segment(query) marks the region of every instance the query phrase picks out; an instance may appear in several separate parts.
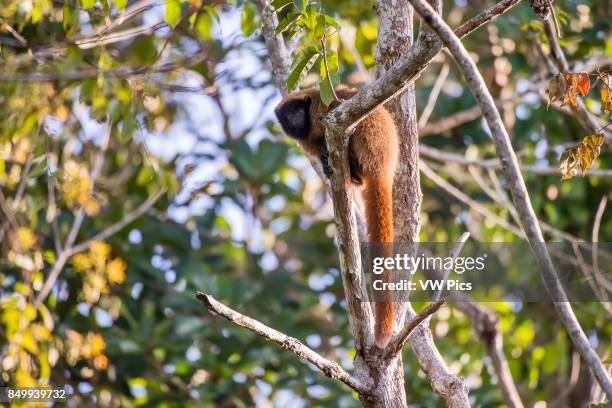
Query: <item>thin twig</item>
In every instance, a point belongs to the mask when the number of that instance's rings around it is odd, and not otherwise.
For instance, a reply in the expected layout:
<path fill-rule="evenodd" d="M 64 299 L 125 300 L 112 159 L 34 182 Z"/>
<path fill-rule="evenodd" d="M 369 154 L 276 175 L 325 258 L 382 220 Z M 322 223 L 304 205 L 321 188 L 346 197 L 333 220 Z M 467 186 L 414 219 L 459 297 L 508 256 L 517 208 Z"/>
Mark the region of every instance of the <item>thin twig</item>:
<path fill-rule="evenodd" d="M 36 306 L 40 305 L 45 300 L 62 271 L 65 264 L 70 257 L 70 250 L 75 242 L 86 214 L 84 207 L 80 206 L 78 209 L 62 250 L 57 256 L 56 261 L 36 298 L 35 303 Z M 105 154 L 109 144 L 112 130 L 110 122 L 107 120 L 107 126 L 99 149 L 96 155 L 92 169 L 90 173 L 90 181 L 91 179 L 90 191 L 93 191 L 96 180 L 100 174 L 103 166 Z"/>
<path fill-rule="evenodd" d="M 278 19 L 276 14 L 266 0 L 256 0 L 255 3 L 264 17 L 264 23 L 262 26 L 262 33 L 270 58 L 274 80 L 277 87 L 283 96 L 288 93 L 286 81 L 290 70 L 292 58 L 281 34 L 276 34 L 275 30 L 278 25 Z"/>
<path fill-rule="evenodd" d="M 1 23 L 5 29 L 16 39 L 17 39 L 20 44 L 24 47 L 28 46 L 27 40 L 20 34 L 9 24 L 5 22 Z"/>
<path fill-rule="evenodd" d="M 428 98 L 427 102 L 419 118 L 418 123 L 418 128 L 422 128 L 426 125 L 429 118 L 433 111 L 439 95 L 446 80 L 448 76 L 450 69 L 448 63 L 444 63 L 441 69 L 439 74 L 436 79 L 433 86 Z"/>
<path fill-rule="evenodd" d="M 547 71 L 549 75 L 554 75 L 557 70 L 553 62 L 549 56 L 544 51 L 541 42 L 540 42 L 534 29 L 529 27 L 529 35 L 538 56 L 541 60 L 545 62 Z"/>
<path fill-rule="evenodd" d="M 427 158 L 443 162 L 451 162 L 460 164 L 466 166 L 476 166 L 487 169 L 502 170 L 502 165 L 499 159 L 491 159 L 485 160 L 473 159 L 469 159 L 464 156 L 457 154 L 443 151 L 427 145 L 419 144 L 419 151 L 422 156 Z M 541 175 L 560 175 L 558 168 L 535 165 L 520 164 L 519 166 L 522 171 L 528 172 Z M 612 170 L 606 169 L 594 169 L 592 168 L 587 170 L 587 175 L 597 177 L 612 177 Z"/>
<path fill-rule="evenodd" d="M 547 0 L 550 10 L 551 14 L 551 18 L 554 25 L 557 38 L 561 38 L 561 32 L 559 23 L 557 17 L 556 12 L 551 0 Z"/>
<path fill-rule="evenodd" d="M 502 206 L 508 209 L 513 219 L 517 225 L 520 225 L 520 218 L 516 209 L 511 202 L 501 184 L 499 177 L 494 169 L 487 169 L 488 176 L 494 186 L 498 198 Z M 474 167 L 470 167 L 471 170 Z"/>
<path fill-rule="evenodd" d="M 385 360 L 389 360 L 395 357 L 400 352 L 412 331 L 431 315 L 437 311 L 447 299 L 442 298 L 429 304 L 404 326 L 398 334 L 393 338 L 391 340 L 385 349 L 383 359 Z"/>
<path fill-rule="evenodd" d="M 341 368 L 338 363 L 326 359 L 305 345 L 295 338 L 287 335 L 264 324 L 259 321 L 244 315 L 234 310 L 219 302 L 210 295 L 197 291 L 196 296 L 208 310 L 227 319 L 232 323 L 245 328 L 277 344 L 281 347 L 295 354 L 301 359 L 308 361 L 318 368 L 329 378 L 339 380 L 361 395 L 367 394 L 367 389 L 364 384 Z"/>
<path fill-rule="evenodd" d="M 88 38 L 75 41 L 75 44 L 82 49 L 89 49 L 104 45 L 107 45 L 132 39 L 135 37 L 143 35 L 149 35 L 158 30 L 169 26 L 164 22 L 155 22 L 149 24 L 117 32 L 94 38 Z"/>
<path fill-rule="evenodd" d="M 467 21 L 455 30 L 455 34 L 461 39 L 485 24 L 495 19 L 499 16 L 505 13 L 521 1 L 522 0 L 503 0 L 493 6 Z"/>
<path fill-rule="evenodd" d="M 464 232 L 459 238 L 454 245 L 449 254 L 449 258 L 455 258 L 459 253 L 463 247 L 465 243 L 470 236 L 470 232 Z M 444 290 L 445 284 L 443 284 L 438 291 L 435 292 L 432 298 L 432 301 L 437 301 L 441 299 Z M 451 269 L 449 268 L 443 272 L 442 281 L 446 282 L 450 273 Z"/>
<path fill-rule="evenodd" d="M 13 211 L 17 211 L 18 207 L 20 204 L 27 184 L 27 180 L 31 169 L 33 164 L 33 155 L 31 152 L 28 156 L 26 163 L 23 169 L 21 174 L 21 178 L 15 197 L 13 201 Z"/>
<path fill-rule="evenodd" d="M 591 255 L 592 259 L 593 271 L 597 281 L 602 286 L 608 291 L 612 291 L 612 285 L 601 272 L 599 268 L 599 231 L 604 212 L 607 204 L 608 196 L 603 196 L 598 207 L 595 217 L 593 225 L 591 237 L 592 241 Z"/>
<path fill-rule="evenodd" d="M 46 165 L 47 167 L 46 171 L 48 195 L 48 202 L 46 214 L 46 221 L 51 224 L 51 225 L 56 253 L 61 253 L 63 249 L 63 245 L 61 241 L 57 216 L 57 205 L 55 191 L 55 184 L 51 172 L 52 166 L 57 165 L 57 155 L 52 150 L 52 138 L 47 135 L 46 152 Z"/>
<path fill-rule="evenodd" d="M 468 196 L 459 189 L 445 180 L 436 173 L 422 160 L 420 163 L 420 169 L 423 174 L 437 185 L 446 191 L 450 194 L 466 204 L 470 208 L 480 213 L 505 229 L 510 231 L 519 237 L 523 238 L 524 234 L 521 230 L 504 219 L 500 217 L 484 206 L 477 201 Z"/>
<path fill-rule="evenodd" d="M 335 91 L 328 65 L 327 56 L 327 51 L 325 41 L 326 43 L 326 36 L 327 26 L 325 22 L 324 29 L 321 41 L 321 43 L 323 54 L 323 59 L 325 72 L 328 83 L 335 102 L 339 102 L 340 101 Z"/>
<path fill-rule="evenodd" d="M 104 229 L 90 238 L 72 247 L 69 251 L 70 256 L 85 250 L 95 241 L 103 241 L 115 234 L 131 223 L 139 217 L 144 214 L 153 206 L 166 190 L 165 188 L 162 188 L 138 206 L 135 210 L 125 214 L 120 220 Z"/>

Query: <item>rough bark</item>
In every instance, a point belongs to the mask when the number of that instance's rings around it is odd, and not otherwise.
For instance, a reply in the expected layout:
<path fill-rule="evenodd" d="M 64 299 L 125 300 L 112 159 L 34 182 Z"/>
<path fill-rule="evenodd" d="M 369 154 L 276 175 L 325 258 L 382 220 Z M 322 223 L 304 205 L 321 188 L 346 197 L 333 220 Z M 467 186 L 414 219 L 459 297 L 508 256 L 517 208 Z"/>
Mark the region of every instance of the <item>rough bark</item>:
<path fill-rule="evenodd" d="M 420 226 L 420 208 L 421 196 L 418 167 L 418 136 L 416 122 L 414 84 L 410 84 L 404 91 L 386 103 L 386 107 L 393 116 L 398 130 L 400 145 L 398 168 L 395 175 L 393 190 L 394 228 L 394 242 L 414 242 L 418 240 L 418 233 Z M 375 55 L 377 77 L 384 75 L 399 59 L 403 53 L 409 51 L 413 44 L 413 9 L 406 0 L 381 0 L 375 7 L 378 17 L 378 36 Z M 392 384 L 379 384 L 378 390 L 382 395 L 383 406 L 407 406 L 407 401 L 402 357 L 400 352 L 392 361 L 381 363 L 389 366 L 388 371 L 394 371 L 392 375 L 385 377 Z M 394 332 L 404 325 L 407 303 L 395 302 Z M 374 364 L 381 365 L 377 360 Z"/>
<path fill-rule="evenodd" d="M 497 153 L 502 163 L 502 169 L 507 180 L 526 236 L 536 257 L 542 277 L 548 290 L 557 301 L 553 302 L 558 316 L 564 325 L 574 345 L 590 368 L 609 399 L 612 399 L 612 380 L 596 352 L 592 348 L 577 319 L 560 283 L 542 234 L 539 223 L 530 201 L 527 189 L 520 171 L 516 155 L 493 99 L 475 63 L 459 39 L 429 4 L 421 0 L 409 0 L 417 11 L 435 31 L 449 49 L 482 111 L 493 137 Z"/>
<path fill-rule="evenodd" d="M 420 228 L 420 209 L 422 198 L 419 175 L 418 131 L 414 83 L 412 81 L 403 91 L 392 98 L 385 105 L 394 117 L 400 135 L 400 158 L 394 181 L 394 242 L 408 244 L 417 242 Z M 378 18 L 378 38 L 376 52 L 377 77 L 384 76 L 403 56 L 413 50 L 413 10 L 407 0 L 381 0 L 376 7 Z M 421 365 L 431 369 L 425 370 L 434 389 L 445 401 L 452 392 L 447 384 L 462 384 L 462 380 L 458 378 L 440 380 L 438 376 L 455 377 L 449 371 L 443 358 L 437 350 L 426 321 L 407 338 Z M 395 375 L 387 376 L 386 380 L 398 383 L 393 385 L 381 384 L 378 391 L 388 393 L 382 395 L 383 406 L 406 406 L 405 382 L 401 354 L 395 354 L 388 370 L 398 370 Z M 395 303 L 395 331 L 403 326 L 406 317 L 413 319 L 416 314 L 407 298 Z M 437 50 L 441 44 L 434 34 L 423 29 L 418 44 L 428 43 L 432 45 L 431 50 Z M 466 393 L 464 398 L 460 396 L 461 404 L 456 406 L 469 406 Z M 466 389 L 462 385 L 453 389 L 461 392 Z M 443 385 L 436 388 L 436 384 Z"/>

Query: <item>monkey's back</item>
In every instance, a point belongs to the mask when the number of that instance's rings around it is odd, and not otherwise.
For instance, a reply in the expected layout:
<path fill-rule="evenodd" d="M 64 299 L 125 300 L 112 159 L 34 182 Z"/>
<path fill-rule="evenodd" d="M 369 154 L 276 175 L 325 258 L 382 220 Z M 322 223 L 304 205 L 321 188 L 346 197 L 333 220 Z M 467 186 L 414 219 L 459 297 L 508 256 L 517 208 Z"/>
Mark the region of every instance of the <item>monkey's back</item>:
<path fill-rule="evenodd" d="M 399 142 L 397 130 L 393 119 L 391 115 L 384 107 L 380 106 L 373 111 L 358 124 L 350 140 L 349 149 L 355 156 L 367 181 L 368 178 L 374 178 L 378 179 L 383 178 L 392 180 L 394 175 L 397 164 L 399 151 Z"/>

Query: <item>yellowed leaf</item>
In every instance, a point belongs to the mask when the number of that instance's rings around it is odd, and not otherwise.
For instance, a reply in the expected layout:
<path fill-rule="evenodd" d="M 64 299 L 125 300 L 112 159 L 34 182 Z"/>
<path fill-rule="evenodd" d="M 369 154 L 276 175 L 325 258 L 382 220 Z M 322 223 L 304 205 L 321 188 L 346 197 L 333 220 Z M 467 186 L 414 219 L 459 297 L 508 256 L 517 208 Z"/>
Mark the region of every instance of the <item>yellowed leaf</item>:
<path fill-rule="evenodd" d="M 101 355 L 104 350 L 106 346 L 105 340 L 100 334 L 88 333 L 87 339 L 91 348 L 91 355 L 96 356 Z"/>
<path fill-rule="evenodd" d="M 580 143 L 562 153 L 560 160 L 560 165 L 561 179 L 565 180 L 573 178 L 578 173 L 578 169 L 580 169 L 583 176 L 585 176 L 587 171 L 598 157 L 599 156 L 601 147 L 605 139 L 603 135 L 599 134 L 586 136 Z"/>
<path fill-rule="evenodd" d="M 36 244 L 36 238 L 33 232 L 28 228 L 24 227 L 20 227 L 17 231 L 17 242 L 19 246 L 19 251 L 24 252 L 28 251 Z"/>
<path fill-rule="evenodd" d="M 577 96 L 578 90 L 576 77 L 571 73 L 563 73 L 563 78 L 565 81 L 567 88 L 566 93 L 564 96 L 564 100 L 561 106 L 568 104 L 576 109 L 577 105 L 576 96 Z"/>
<path fill-rule="evenodd" d="M 108 366 L 108 358 L 104 355 L 99 355 L 94 358 L 94 367 L 99 370 L 103 370 L 107 368 Z"/>
<path fill-rule="evenodd" d="M 548 106 L 558 100 L 562 101 L 566 92 L 566 84 L 561 74 L 557 74 L 552 77 L 549 83 L 548 90 L 549 97 L 548 98 Z"/>
<path fill-rule="evenodd" d="M 109 282 L 113 284 L 119 284 L 124 282 L 125 278 L 125 273 L 126 265 L 124 261 L 120 258 L 115 258 L 108 264 L 106 272 Z"/>
<path fill-rule="evenodd" d="M 590 89 L 590 82 L 588 73 L 584 72 L 580 72 L 580 73 L 575 74 L 575 76 L 579 93 L 583 96 L 587 95 Z"/>
<path fill-rule="evenodd" d="M 612 76 L 608 75 L 602 75 L 601 79 L 603 83 L 600 90 L 601 100 L 601 110 L 602 114 L 609 114 L 612 110 Z"/>

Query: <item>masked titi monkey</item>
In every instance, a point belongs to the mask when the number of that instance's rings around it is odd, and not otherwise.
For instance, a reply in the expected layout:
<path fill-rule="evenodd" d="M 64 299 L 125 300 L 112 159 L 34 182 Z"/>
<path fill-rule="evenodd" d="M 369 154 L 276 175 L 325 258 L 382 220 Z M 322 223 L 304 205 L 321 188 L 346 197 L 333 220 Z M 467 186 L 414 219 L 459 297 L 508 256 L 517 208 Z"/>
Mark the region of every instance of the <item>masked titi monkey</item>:
<path fill-rule="evenodd" d="M 384 107 L 379 106 L 359 123 L 350 137 L 348 148 L 350 173 L 353 185 L 362 189 L 364 202 L 369 244 L 391 244 L 393 239 L 392 189 L 399 151 L 397 130 L 391 115 Z M 326 107 L 322 102 L 318 87 L 292 93 L 284 98 L 275 109 L 275 113 L 285 133 L 296 141 L 307 153 L 320 158 L 325 175 L 330 178 L 331 170 L 328 160 L 328 151 L 325 138 L 325 130 L 322 119 L 336 104 Z M 374 303 L 376 345 L 382 348 L 387 344 L 392 334 L 393 326 L 393 306 L 391 293 L 387 291 L 382 293 L 382 298 Z M 340 99 L 347 99 L 356 94 L 356 90 L 338 86 L 336 93 Z M 385 271 L 382 276 L 383 281 L 391 281 L 391 271 Z M 385 246 L 384 256 L 392 256 L 390 249 Z"/>

